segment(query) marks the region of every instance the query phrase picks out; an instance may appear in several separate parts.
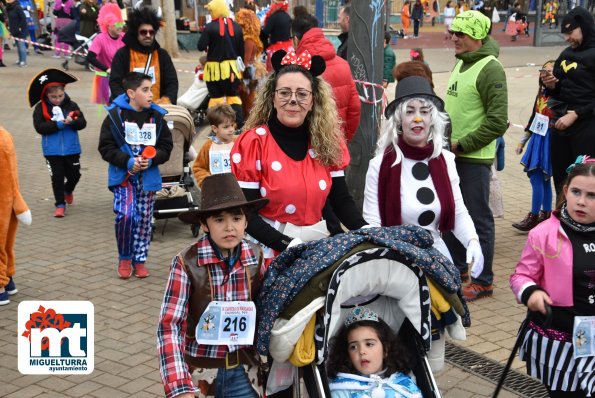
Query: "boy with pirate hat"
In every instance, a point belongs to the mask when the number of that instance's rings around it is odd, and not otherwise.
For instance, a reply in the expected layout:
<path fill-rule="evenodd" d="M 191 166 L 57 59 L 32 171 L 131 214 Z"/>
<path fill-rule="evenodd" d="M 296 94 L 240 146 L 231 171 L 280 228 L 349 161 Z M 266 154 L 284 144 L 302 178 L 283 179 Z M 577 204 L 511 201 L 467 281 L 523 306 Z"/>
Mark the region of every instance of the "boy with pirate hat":
<path fill-rule="evenodd" d="M 55 201 L 55 208 L 54 217 L 61 218 L 65 216 L 66 204 L 71 205 L 74 199 L 73 192 L 81 176 L 80 171 L 80 159 L 81 147 L 78 135 L 78 131 L 86 128 L 86 121 L 79 107 L 65 92 L 65 85 L 79 80 L 74 76 L 61 70 L 51 68 L 42 71 L 30 82 L 28 92 L 29 103 L 31 107 L 35 106 L 33 114 L 33 122 L 35 130 L 42 135 L 42 150 L 50 173 Z"/>

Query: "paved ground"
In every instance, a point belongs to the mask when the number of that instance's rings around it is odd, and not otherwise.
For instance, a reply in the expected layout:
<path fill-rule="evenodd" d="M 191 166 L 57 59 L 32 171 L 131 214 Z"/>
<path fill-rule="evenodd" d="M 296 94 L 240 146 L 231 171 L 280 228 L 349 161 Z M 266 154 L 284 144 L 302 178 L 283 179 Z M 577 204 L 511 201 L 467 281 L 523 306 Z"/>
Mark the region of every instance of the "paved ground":
<path fill-rule="evenodd" d="M 31 112 L 26 103 L 25 90 L 31 78 L 44 67 L 59 66 L 59 61 L 45 56 L 30 56 L 28 69 L 14 67 L 15 50 L 5 53 L 4 61 L 9 67 L 0 69 L 0 122 L 13 134 L 17 148 L 22 192 L 33 212 L 33 226 L 20 228 L 16 244 L 17 264 L 16 281 L 19 291 L 10 304 L 0 309 L 0 397 L 21 398 L 42 395 L 46 397 L 157 397 L 163 395 L 158 369 L 155 342 L 156 324 L 171 257 L 193 240 L 188 227 L 173 219 L 167 223 L 160 221 L 150 252 L 148 264 L 152 276 L 146 280 L 131 279 L 124 282 L 116 277 L 117 254 L 113 234 L 112 196 L 106 187 L 106 166 L 96 150 L 100 123 L 106 114 L 88 102 L 91 74 L 71 62 L 71 70 L 81 81 L 68 87 L 68 93 L 83 108 L 89 125 L 81 132 L 83 176 L 75 194 L 75 204 L 69 207 L 65 219 L 53 219 L 53 203 L 50 182 L 40 148 L 40 137 L 32 129 Z M 32 376 L 19 374 L 17 364 L 17 303 L 26 300 L 91 300 L 95 306 L 96 360 L 95 371 L 89 376 Z M 530 204 L 530 186 L 513 150 L 521 135 L 521 129 L 511 128 L 507 135 L 507 168 L 498 175 L 502 183 L 505 215 L 497 220 L 496 256 L 494 267 L 496 276 L 494 297 L 470 304 L 473 323 L 464 346 L 497 361 L 504 361 L 509 353 L 525 309 L 516 304 L 508 286 L 508 277 L 517 260 L 526 236 L 515 233 L 509 225 L 525 216 Z M 503 49 L 500 59 L 506 67 L 510 93 L 510 120 L 516 124 L 526 124 L 537 87 L 537 65 L 556 56 L 562 48 L 511 47 Z M 446 369 L 436 376 L 445 397 L 490 397 L 495 385 L 448 364 Z M 426 51 L 427 61 L 434 71 L 437 93 L 444 95 L 448 73 L 454 62 L 452 50 L 439 48 Z M 194 69 L 196 53 L 183 55 L 175 64 L 182 70 Z M 181 91 L 189 86 L 193 76 L 188 73 L 179 73 Z M 398 61 L 408 59 L 408 47 L 397 46 Z M 504 391 L 500 397 L 517 396 Z M 394 85 L 387 92 L 394 96 Z M 515 361 L 516 369 L 522 365 Z"/>

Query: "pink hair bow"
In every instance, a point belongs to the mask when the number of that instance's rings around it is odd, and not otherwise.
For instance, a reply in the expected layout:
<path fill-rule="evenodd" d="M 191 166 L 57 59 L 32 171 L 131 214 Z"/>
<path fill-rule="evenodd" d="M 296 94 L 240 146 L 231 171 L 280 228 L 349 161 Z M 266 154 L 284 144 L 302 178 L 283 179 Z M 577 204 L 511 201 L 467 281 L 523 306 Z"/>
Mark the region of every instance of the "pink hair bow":
<path fill-rule="evenodd" d="M 281 61 L 281 65 L 295 64 L 303 67 L 309 71 L 311 66 L 312 61 L 312 57 L 310 53 L 306 50 L 299 55 L 299 56 L 293 51 L 288 52 Z"/>
<path fill-rule="evenodd" d="M 419 52 L 418 52 L 414 50 L 410 50 L 410 55 L 412 58 L 416 58 L 420 56 Z"/>

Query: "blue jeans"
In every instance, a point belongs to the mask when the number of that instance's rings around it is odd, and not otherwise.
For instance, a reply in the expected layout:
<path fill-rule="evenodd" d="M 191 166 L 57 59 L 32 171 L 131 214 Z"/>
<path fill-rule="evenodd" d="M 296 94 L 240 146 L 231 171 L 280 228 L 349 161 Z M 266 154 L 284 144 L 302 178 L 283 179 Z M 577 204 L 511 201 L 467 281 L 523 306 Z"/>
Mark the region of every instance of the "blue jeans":
<path fill-rule="evenodd" d="M 484 258 L 484 267 L 482 272 L 477 278 L 473 278 L 473 282 L 483 285 L 491 285 L 493 281 L 493 273 L 492 266 L 494 254 L 495 234 L 495 226 L 492 212 L 489 206 L 489 191 L 491 172 L 490 166 L 482 164 L 474 164 L 457 161 L 456 165 L 460 180 L 460 186 L 463 198 L 478 235 Z M 452 233 L 446 233 L 443 237 L 455 264 L 461 272 L 468 272 L 466 261 L 466 250 Z"/>
<path fill-rule="evenodd" d="M 222 368 L 218 369 L 216 380 L 216 391 L 215 398 L 258 398 L 258 395 L 251 385 L 247 374 L 243 366 L 240 365 L 232 369 L 228 369 Z"/>
<path fill-rule="evenodd" d="M 26 46 L 26 42 L 21 41 L 17 41 L 17 45 L 18 51 L 19 62 L 26 64 L 27 51 Z"/>

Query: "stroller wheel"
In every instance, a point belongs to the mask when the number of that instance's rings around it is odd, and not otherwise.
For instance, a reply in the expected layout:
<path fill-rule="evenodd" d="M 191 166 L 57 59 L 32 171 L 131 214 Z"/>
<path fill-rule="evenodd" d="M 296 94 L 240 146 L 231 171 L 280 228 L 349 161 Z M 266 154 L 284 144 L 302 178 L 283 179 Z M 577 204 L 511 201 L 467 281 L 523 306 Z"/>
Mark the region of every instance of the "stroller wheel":
<path fill-rule="evenodd" d="M 64 70 L 68 70 L 69 69 L 68 60 L 67 60 L 63 62 L 62 65 L 62 66 Z"/>
<path fill-rule="evenodd" d="M 200 229 L 200 226 L 196 224 L 192 224 L 191 226 L 192 236 L 196 238 L 197 237 L 198 237 Z"/>

